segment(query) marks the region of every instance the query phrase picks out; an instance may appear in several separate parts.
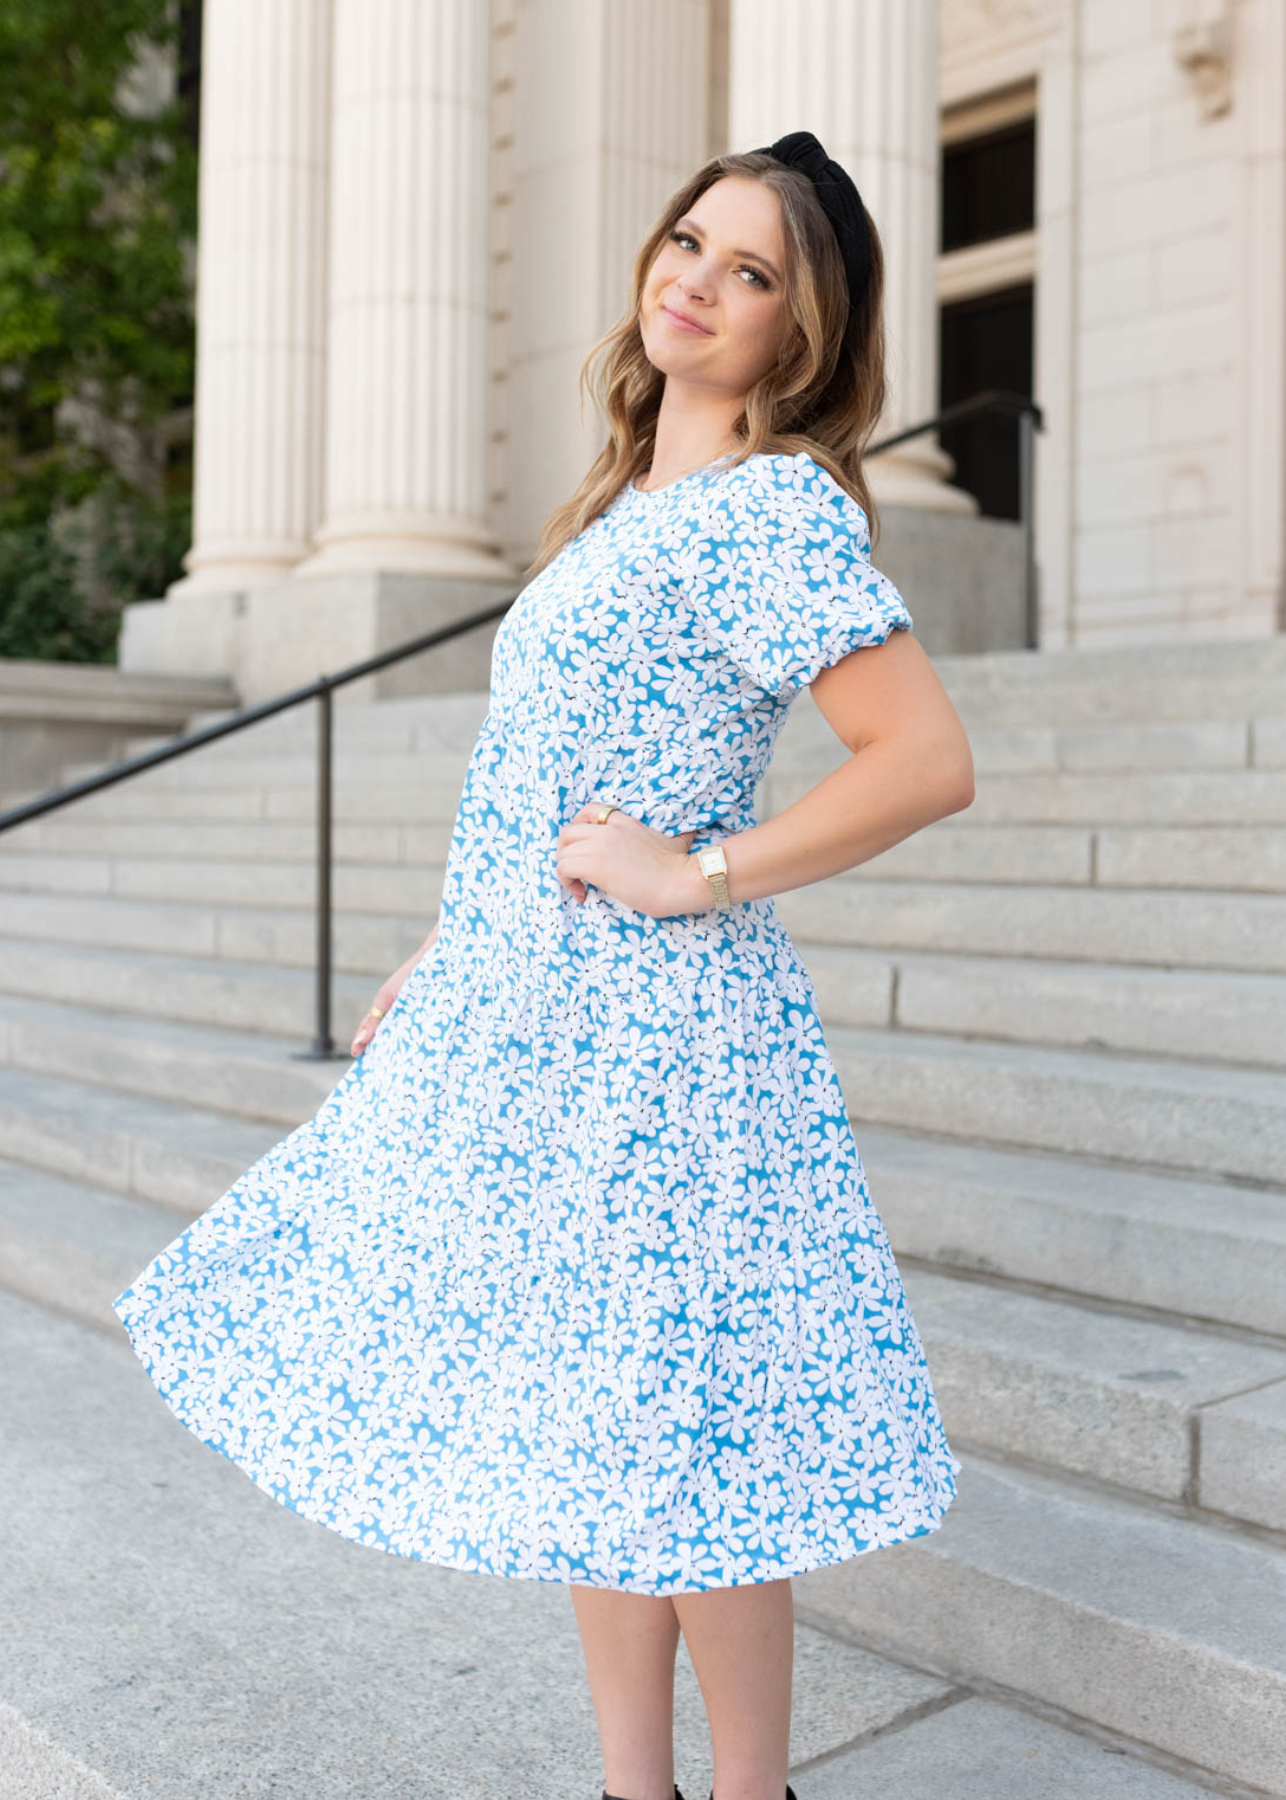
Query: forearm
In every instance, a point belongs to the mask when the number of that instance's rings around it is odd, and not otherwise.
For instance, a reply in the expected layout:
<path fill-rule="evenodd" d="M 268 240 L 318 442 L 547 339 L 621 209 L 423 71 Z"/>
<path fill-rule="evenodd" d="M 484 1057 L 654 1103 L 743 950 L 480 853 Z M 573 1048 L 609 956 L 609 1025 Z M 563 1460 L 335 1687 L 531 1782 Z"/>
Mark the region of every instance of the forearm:
<path fill-rule="evenodd" d="M 718 840 L 726 858 L 729 900 L 733 903 L 770 896 L 805 886 L 861 864 L 942 817 L 967 805 L 962 778 L 927 748 L 917 756 L 903 741 L 889 739 L 866 745 L 785 810 L 747 830 Z M 715 903 L 710 885 L 693 854 L 687 859 L 686 882 L 692 910 L 704 910 Z"/>

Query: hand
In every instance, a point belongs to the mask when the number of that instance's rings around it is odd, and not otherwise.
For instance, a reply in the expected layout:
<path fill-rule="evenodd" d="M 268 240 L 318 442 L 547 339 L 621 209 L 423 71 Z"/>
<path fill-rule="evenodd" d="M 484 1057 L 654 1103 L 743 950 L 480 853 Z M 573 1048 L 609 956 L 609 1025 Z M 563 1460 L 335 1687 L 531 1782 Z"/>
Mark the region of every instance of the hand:
<path fill-rule="evenodd" d="M 382 1014 L 386 1015 L 393 1004 L 405 980 L 427 952 L 423 946 L 385 981 L 376 992 L 372 1004 Z M 369 1010 L 361 1021 L 350 1046 L 353 1057 L 359 1056 L 383 1021 L 383 1017 L 378 1018 Z"/>
<path fill-rule="evenodd" d="M 702 910 L 714 901 L 711 889 L 688 855 L 694 830 L 673 836 L 655 830 L 623 810 L 613 810 L 603 825 L 596 822 L 605 802 L 596 800 L 585 805 L 559 832 L 554 863 L 560 882 L 583 904 L 589 885 L 603 890 L 623 904 L 653 917 L 668 917 L 680 912 Z M 701 886 L 694 884 L 694 871 Z"/>

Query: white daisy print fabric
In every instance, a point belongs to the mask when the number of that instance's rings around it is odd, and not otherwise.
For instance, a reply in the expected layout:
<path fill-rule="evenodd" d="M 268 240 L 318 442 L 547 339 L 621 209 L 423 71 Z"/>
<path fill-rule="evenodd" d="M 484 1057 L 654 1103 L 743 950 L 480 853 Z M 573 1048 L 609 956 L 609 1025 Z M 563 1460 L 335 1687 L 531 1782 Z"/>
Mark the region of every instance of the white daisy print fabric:
<path fill-rule="evenodd" d="M 488 712 L 473 747 L 450 843 L 436 941 L 413 969 L 374 1036 L 312 1118 L 284 1137 L 151 1262 L 112 1303 L 144 1368 L 177 1418 L 281 1504 L 355 1542 L 461 1569 L 664 1595 L 785 1577 L 932 1531 L 952 1503 L 959 1466 L 945 1439 L 921 1343 L 865 1175 L 806 969 L 769 898 L 655 919 L 592 887 L 579 903 L 554 870 L 557 833 L 590 800 L 610 800 L 656 829 L 709 844 L 755 825 L 754 796 L 791 703 L 822 668 L 913 623 L 897 589 L 871 565 L 865 513 L 812 457 L 772 453 L 713 464 L 651 493 L 630 486 L 520 592 L 495 635 Z"/>

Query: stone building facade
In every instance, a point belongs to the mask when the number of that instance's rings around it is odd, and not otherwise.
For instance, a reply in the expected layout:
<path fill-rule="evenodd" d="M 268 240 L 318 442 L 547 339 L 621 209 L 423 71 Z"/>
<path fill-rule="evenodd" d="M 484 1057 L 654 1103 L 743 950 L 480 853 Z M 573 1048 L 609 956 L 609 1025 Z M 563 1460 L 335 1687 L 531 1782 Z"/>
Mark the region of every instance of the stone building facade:
<path fill-rule="evenodd" d="M 599 421 L 581 415 L 577 380 L 587 352 L 624 308 L 635 247 L 667 195 L 707 156 L 808 126 L 854 174 L 885 241 L 892 406 L 879 436 L 919 423 L 980 386 L 1020 391 L 1040 404 L 1033 496 L 1040 649 L 1268 635 L 1282 631 L 1286 437 L 1286 7 L 1276 0 L 273 0 L 205 0 L 202 33 L 194 538 L 183 577 L 164 598 L 128 609 L 120 654 L 125 669 L 232 675 L 249 701 L 511 594 L 546 513 L 572 489 L 602 440 Z M 918 438 L 870 462 L 893 577 L 914 586 L 913 610 L 944 648 L 1012 648 L 1012 614 L 988 608 L 1013 561 L 1014 422 L 994 421 Z M 454 661 L 448 682 L 485 686 L 486 655 Z"/>

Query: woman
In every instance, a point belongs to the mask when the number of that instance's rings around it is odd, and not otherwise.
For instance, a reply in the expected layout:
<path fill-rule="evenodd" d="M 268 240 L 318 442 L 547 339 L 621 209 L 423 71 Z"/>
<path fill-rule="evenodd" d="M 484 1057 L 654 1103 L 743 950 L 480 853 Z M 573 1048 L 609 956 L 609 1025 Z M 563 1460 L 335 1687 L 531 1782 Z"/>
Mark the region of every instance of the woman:
<path fill-rule="evenodd" d="M 880 243 L 851 181 L 808 132 L 711 161 L 679 192 L 639 252 L 630 313 L 607 340 L 601 402 L 612 436 L 577 494 L 549 519 L 530 578 L 495 634 L 489 710 L 473 749 L 451 841 L 437 929 L 379 991 L 352 1044 L 355 1061 L 317 1113 L 253 1166 L 114 1301 L 137 1352 L 175 1415 L 282 1503 L 350 1538 L 399 1555 L 570 1587 L 604 1752 L 604 1800 L 671 1800 L 673 1664 L 682 1631 L 710 1714 L 717 1800 L 781 1800 L 787 1776 L 793 1633 L 791 1575 L 936 1529 L 953 1497 L 957 1472 L 884 1228 L 874 1210 L 807 974 L 770 898 L 855 866 L 973 799 L 969 744 L 894 587 L 871 563 L 861 452 L 883 407 Z M 791 702 L 808 684 L 851 758 L 776 818 L 755 824 L 754 793 Z"/>

